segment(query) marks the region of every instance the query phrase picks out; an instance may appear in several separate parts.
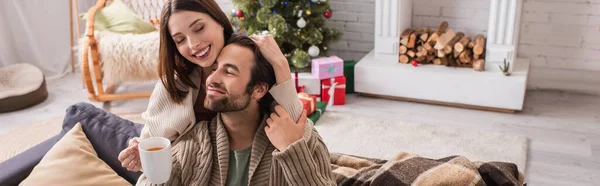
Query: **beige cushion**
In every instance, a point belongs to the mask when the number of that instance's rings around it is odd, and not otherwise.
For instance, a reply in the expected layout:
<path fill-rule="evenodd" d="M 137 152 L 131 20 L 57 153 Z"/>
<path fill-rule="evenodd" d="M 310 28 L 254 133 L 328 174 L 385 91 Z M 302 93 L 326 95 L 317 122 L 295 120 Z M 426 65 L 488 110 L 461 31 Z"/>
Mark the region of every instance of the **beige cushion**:
<path fill-rule="evenodd" d="M 131 185 L 124 179 L 118 175 L 103 161 L 97 157 L 97 154 L 83 131 L 79 122 L 60 140 L 54 146 L 44 157 L 27 178 L 20 184 L 25 186 L 30 185 L 59 185 L 63 186 L 78 185 L 110 186 Z"/>

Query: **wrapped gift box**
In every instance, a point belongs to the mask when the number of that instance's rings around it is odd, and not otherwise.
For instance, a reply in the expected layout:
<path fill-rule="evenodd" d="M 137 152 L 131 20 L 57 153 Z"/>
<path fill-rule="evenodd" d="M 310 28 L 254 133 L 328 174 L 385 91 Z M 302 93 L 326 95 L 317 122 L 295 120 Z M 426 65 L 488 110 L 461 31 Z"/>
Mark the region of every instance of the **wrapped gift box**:
<path fill-rule="evenodd" d="M 326 57 L 316 58 L 312 60 L 311 65 L 311 69 L 312 75 L 320 79 L 320 80 L 327 79 L 335 77 L 343 76 L 344 74 L 343 60 L 340 58 L 336 56 L 329 56 L 331 57 Z"/>
<path fill-rule="evenodd" d="M 298 83 L 297 87 L 302 87 L 303 91 L 298 91 L 300 92 L 304 92 L 310 95 L 320 96 L 321 94 L 321 80 L 310 73 L 308 72 L 301 72 L 299 73 L 298 74 Z M 292 78 L 295 78 L 295 74 L 293 72 L 292 74 Z M 296 83 L 296 81 L 293 82 Z"/>
<path fill-rule="evenodd" d="M 321 101 L 326 102 L 329 104 L 334 105 L 344 105 L 345 103 L 346 91 L 346 78 L 343 76 L 339 76 L 341 77 L 337 77 L 329 79 L 322 80 L 322 86 Z M 329 103 L 330 101 L 330 97 L 334 97 L 332 103 Z M 332 95 L 329 94 L 332 93 Z"/>
<path fill-rule="evenodd" d="M 301 92 L 302 93 L 298 93 L 298 96 L 303 105 L 303 109 L 306 111 L 307 115 L 310 115 L 315 111 L 316 107 L 317 97 L 315 96 L 309 95 L 305 93 Z"/>
<path fill-rule="evenodd" d="M 317 105 L 316 108 L 315 112 L 308 116 L 308 120 L 309 119 L 314 123 L 312 124 L 316 124 L 321 115 L 325 112 L 327 105 L 327 103 L 319 101 L 315 104 Z"/>
<path fill-rule="evenodd" d="M 346 79 L 346 93 L 355 93 L 354 84 L 354 68 L 357 63 L 356 61 L 351 60 L 347 60 L 345 61 L 344 62 L 344 75 Z"/>

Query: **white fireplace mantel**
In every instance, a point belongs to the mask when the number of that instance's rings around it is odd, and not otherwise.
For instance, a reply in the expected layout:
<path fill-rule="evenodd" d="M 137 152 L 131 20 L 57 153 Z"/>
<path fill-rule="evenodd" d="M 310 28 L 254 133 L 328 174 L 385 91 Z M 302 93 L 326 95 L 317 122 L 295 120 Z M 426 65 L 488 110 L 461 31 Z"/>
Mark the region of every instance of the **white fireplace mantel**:
<path fill-rule="evenodd" d="M 522 0 L 490 0 L 489 20 L 486 44 L 486 69 L 483 73 L 466 68 L 456 68 L 434 65 L 421 65 L 415 68 L 410 65 L 398 63 L 398 50 L 400 33 L 406 29 L 412 28 L 412 0 L 375 0 L 376 15 L 374 49 L 355 66 L 355 85 L 356 91 L 363 94 L 404 99 L 449 105 L 453 105 L 496 110 L 506 110 L 511 111 L 522 110 L 529 70 L 529 60 L 520 58 L 516 56 Z M 505 59 L 511 64 L 512 75 L 507 77 L 502 75 L 498 67 Z"/>

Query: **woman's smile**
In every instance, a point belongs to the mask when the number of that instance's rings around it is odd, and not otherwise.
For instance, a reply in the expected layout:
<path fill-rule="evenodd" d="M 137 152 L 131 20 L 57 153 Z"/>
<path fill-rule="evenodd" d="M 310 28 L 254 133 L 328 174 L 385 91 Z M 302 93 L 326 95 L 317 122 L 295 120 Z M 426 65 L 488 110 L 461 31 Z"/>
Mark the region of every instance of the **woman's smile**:
<path fill-rule="evenodd" d="M 204 49 L 199 50 L 192 54 L 193 58 L 199 61 L 202 61 L 209 57 L 211 53 L 211 45 L 209 45 L 203 48 Z"/>

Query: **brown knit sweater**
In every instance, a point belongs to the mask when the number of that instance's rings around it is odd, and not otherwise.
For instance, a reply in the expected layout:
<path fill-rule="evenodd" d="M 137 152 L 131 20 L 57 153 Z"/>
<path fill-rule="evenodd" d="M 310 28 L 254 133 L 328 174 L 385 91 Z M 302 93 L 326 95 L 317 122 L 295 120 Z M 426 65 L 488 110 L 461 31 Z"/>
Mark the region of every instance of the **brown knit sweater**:
<path fill-rule="evenodd" d="M 193 104 L 197 96 L 198 91 L 190 90 L 191 94 L 184 99 L 184 104 L 177 104 L 170 102 L 162 85 L 157 85 L 153 93 L 148 109 L 143 115 L 147 123 L 142 133 L 142 138 L 152 136 L 162 136 L 174 140 L 172 147 L 173 163 L 171 179 L 163 185 L 225 185 L 227 178 L 229 155 L 230 150 L 227 133 L 219 114 L 211 121 L 201 121 L 195 124 L 195 120 L 193 116 Z M 308 120 L 303 134 L 303 138 L 297 141 L 281 152 L 271 144 L 263 129 L 266 124 L 267 115 L 265 115 L 253 142 L 249 168 L 249 185 L 271 185 L 275 186 L 296 185 L 306 186 L 311 185 L 336 185 L 331 170 L 329 152 L 319 135 L 313 127 L 312 121 Z M 293 82 L 289 80 L 272 88 L 269 92 L 280 105 L 297 121 L 302 111 L 302 105 L 297 96 Z M 137 185 L 154 185 L 149 183 L 144 174 L 138 180 Z M 193 81 L 199 77 L 192 77 Z"/>
<path fill-rule="evenodd" d="M 292 144 L 281 153 L 272 145 L 263 130 L 258 130 L 254 141 L 250 160 L 249 175 L 249 185 L 271 185 L 275 186 L 296 185 L 309 186 L 316 185 L 336 185 L 333 178 L 329 163 L 329 153 L 322 140 L 311 124 L 307 124 L 302 139 Z M 228 171 L 229 149 L 228 136 L 219 115 L 211 122 L 204 121 L 197 124 L 187 133 L 177 140 L 172 148 L 173 160 L 172 174 L 170 180 L 162 185 L 225 185 Z M 137 185 L 151 185 L 143 174 L 138 181 Z M 264 129 L 266 114 L 259 129 Z"/>

